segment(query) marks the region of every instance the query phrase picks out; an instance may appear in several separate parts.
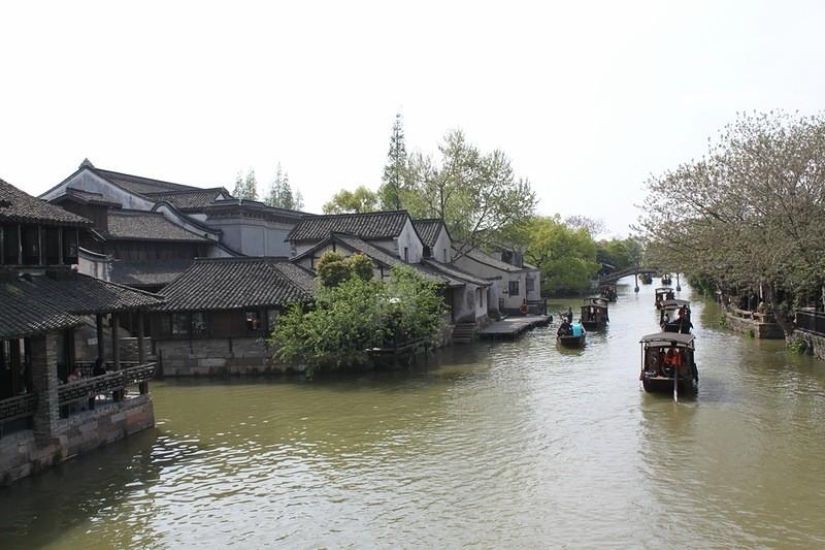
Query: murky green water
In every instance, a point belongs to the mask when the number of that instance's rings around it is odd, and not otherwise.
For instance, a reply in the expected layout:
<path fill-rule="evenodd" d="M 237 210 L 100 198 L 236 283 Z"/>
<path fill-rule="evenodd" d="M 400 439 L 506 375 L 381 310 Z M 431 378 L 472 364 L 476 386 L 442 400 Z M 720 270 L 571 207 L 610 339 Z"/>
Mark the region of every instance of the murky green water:
<path fill-rule="evenodd" d="M 592 333 L 585 351 L 557 348 L 553 328 L 536 330 L 517 342 L 454 348 L 425 369 L 312 381 L 238 380 L 228 383 L 169 382 L 153 386 L 158 428 L 0 491 L 0 548 L 638 548 L 825 548 L 825 477 L 819 464 L 825 452 L 825 364 L 786 354 L 782 342 L 761 342 L 715 329 L 719 311 L 694 302 L 700 382 L 699 398 L 674 404 L 669 397 L 644 394 L 638 381 L 639 335 L 657 331 L 651 285 L 636 295 L 627 287 L 610 310 L 611 326 L 603 333 Z"/>

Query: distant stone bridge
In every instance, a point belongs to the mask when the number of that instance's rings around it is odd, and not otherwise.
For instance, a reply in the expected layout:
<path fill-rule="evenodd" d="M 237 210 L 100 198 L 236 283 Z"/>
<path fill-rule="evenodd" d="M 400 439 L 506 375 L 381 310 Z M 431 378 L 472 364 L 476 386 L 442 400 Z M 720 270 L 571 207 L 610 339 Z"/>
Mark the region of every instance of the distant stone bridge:
<path fill-rule="evenodd" d="M 600 276 L 598 280 L 599 284 L 613 284 L 622 278 L 631 275 L 646 273 L 652 276 L 656 275 L 661 271 L 657 268 L 635 266 L 625 269 L 611 272 L 602 276 Z"/>

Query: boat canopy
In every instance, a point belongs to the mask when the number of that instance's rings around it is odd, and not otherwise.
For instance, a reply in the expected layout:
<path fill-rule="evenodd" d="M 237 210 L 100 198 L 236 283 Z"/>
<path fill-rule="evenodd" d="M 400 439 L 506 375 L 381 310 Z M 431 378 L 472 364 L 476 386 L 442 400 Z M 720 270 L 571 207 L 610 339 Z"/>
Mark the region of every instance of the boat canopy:
<path fill-rule="evenodd" d="M 693 342 L 695 338 L 693 334 L 674 333 L 666 332 L 661 332 L 643 336 L 640 341 L 641 343 L 656 347 L 661 346 L 668 346 L 675 342 L 684 346 L 690 346 Z"/>
<path fill-rule="evenodd" d="M 657 293 L 663 293 L 672 292 L 674 289 L 670 287 L 658 287 L 660 288 L 656 288 L 655 291 Z"/>
<path fill-rule="evenodd" d="M 670 309 L 672 308 L 677 309 L 683 306 L 690 306 L 690 300 L 676 299 L 669 299 L 661 302 L 661 307 L 666 309 Z"/>

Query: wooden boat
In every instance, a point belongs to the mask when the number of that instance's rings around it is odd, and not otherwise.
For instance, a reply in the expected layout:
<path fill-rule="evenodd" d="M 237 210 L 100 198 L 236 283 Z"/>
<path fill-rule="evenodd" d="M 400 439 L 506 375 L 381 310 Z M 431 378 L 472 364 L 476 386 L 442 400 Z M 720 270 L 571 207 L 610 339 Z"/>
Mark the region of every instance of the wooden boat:
<path fill-rule="evenodd" d="M 689 334 L 693 326 L 691 319 L 690 301 L 678 299 L 670 299 L 663 301 L 660 305 L 660 325 L 664 332 L 680 333 Z"/>
<path fill-rule="evenodd" d="M 652 277 L 649 273 L 643 272 L 639 274 L 639 279 L 642 284 L 652 284 Z"/>
<path fill-rule="evenodd" d="M 645 392 L 672 392 L 675 401 L 679 395 L 694 394 L 698 391 L 698 373 L 695 361 L 695 340 L 693 334 L 669 333 L 662 332 L 643 336 L 640 341 L 641 347 L 641 371 L 640 376 Z"/>
<path fill-rule="evenodd" d="M 662 286 L 667 286 L 671 285 L 672 281 L 671 275 L 669 274 L 663 274 L 661 277 L 661 282 Z"/>
<path fill-rule="evenodd" d="M 581 324 L 587 329 L 598 329 L 603 328 L 609 323 L 608 306 L 602 297 L 590 297 L 585 299 L 584 303 L 581 307 Z"/>
<path fill-rule="evenodd" d="M 563 346 L 573 348 L 581 348 L 585 346 L 587 332 L 580 322 L 568 323 L 564 323 L 564 321 L 557 331 L 557 342 Z"/>
<path fill-rule="evenodd" d="M 602 285 L 599 290 L 601 296 L 605 298 L 610 302 L 615 302 L 618 296 L 617 289 L 615 285 Z"/>
<path fill-rule="evenodd" d="M 667 300 L 671 300 L 675 298 L 675 294 L 673 288 L 665 286 L 666 287 L 660 287 L 655 289 L 655 305 L 656 309 L 661 309 L 661 305 L 663 301 Z"/>

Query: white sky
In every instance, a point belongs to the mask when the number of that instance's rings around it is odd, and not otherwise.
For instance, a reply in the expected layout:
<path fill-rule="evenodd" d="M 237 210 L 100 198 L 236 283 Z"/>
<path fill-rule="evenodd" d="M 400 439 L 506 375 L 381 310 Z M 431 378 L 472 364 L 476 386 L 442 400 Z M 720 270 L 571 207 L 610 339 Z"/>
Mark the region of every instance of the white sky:
<path fill-rule="evenodd" d="M 786 109 L 812 115 L 820 110 L 825 92 L 825 3 L 814 1 L 638 1 L 542 2 L 350 1 L 321 2 L 3 2 L 0 12 L 0 178 L 36 196 L 62 180 L 87 157 L 98 167 L 202 187 L 225 185 L 231 192 L 236 172 L 255 168 L 259 183 L 269 185 L 279 160 L 305 199 L 305 210 L 318 212 L 337 190 L 363 184 L 378 188 L 396 111 L 403 114 L 408 151 L 432 153 L 447 130 L 458 127 L 485 152 L 499 147 L 510 156 L 517 174 L 529 178 L 540 198 L 539 214 L 584 214 L 604 221 L 613 235 L 626 235 L 638 216 L 646 177 L 701 155 L 712 137 L 740 111 Z"/>

